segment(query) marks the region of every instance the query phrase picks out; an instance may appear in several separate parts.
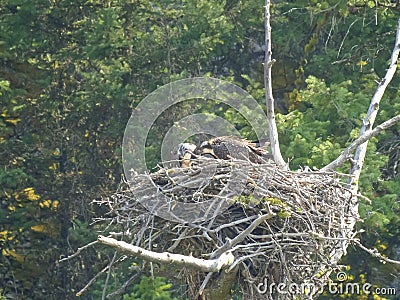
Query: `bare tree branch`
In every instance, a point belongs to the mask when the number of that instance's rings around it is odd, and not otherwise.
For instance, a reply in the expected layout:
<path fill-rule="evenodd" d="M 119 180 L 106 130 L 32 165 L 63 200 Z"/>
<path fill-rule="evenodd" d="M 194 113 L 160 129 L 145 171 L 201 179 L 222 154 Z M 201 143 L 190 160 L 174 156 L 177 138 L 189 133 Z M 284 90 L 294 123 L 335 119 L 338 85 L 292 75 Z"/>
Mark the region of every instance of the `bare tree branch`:
<path fill-rule="evenodd" d="M 102 274 L 108 271 L 112 268 L 112 266 L 121 261 L 121 258 L 116 261 L 115 260 L 114 258 L 112 262 L 111 262 L 99 272 L 78 292 L 76 294 L 77 297 L 79 297 L 88 289 Z"/>
<path fill-rule="evenodd" d="M 321 169 L 321 171 L 332 171 L 345 163 L 349 159 L 352 152 L 359 146 L 373 137 L 377 135 L 386 129 L 394 125 L 400 121 L 400 115 L 398 115 L 382 123 L 376 127 L 372 130 L 365 133 L 350 144 L 347 149 L 342 152 L 336 159 Z"/>
<path fill-rule="evenodd" d="M 287 169 L 288 168 L 280 152 L 278 134 L 277 128 L 275 120 L 274 107 L 274 100 L 272 90 L 272 76 L 271 71 L 274 60 L 272 60 L 271 34 L 270 17 L 270 11 L 269 9 L 271 4 L 271 0 L 266 0 L 265 5 L 265 44 L 266 48 L 265 52 L 264 71 L 264 75 L 265 95 L 266 99 L 267 115 L 269 126 L 269 135 L 272 153 L 274 160 L 278 165 L 283 167 Z"/>
<path fill-rule="evenodd" d="M 381 100 L 388 85 L 392 79 L 396 71 L 398 62 L 398 58 L 400 50 L 400 18 L 398 21 L 398 26 L 396 36 L 395 45 L 391 57 L 390 65 L 384 78 L 380 82 L 376 91 L 371 100 L 369 109 L 365 118 L 363 121 L 363 125 L 360 131 L 360 137 L 372 130 L 372 127 L 378 112 L 379 108 L 379 104 Z M 349 180 L 348 185 L 351 190 L 353 194 L 357 194 L 359 178 L 363 165 L 366 153 L 368 142 L 368 140 L 357 148 L 354 158 L 353 162 L 353 166 L 350 172 L 351 175 L 353 175 Z"/>
<path fill-rule="evenodd" d="M 136 273 L 127 280 L 125 282 L 121 287 L 115 290 L 111 293 L 107 295 L 107 298 L 112 299 L 118 295 L 125 293 L 128 286 L 133 282 L 141 275 L 142 275 L 141 271 L 140 271 Z"/>
<path fill-rule="evenodd" d="M 98 241 L 94 241 L 89 243 L 88 244 L 81 247 L 77 249 L 77 251 L 71 255 L 67 257 L 61 259 L 57 262 L 63 262 L 73 258 L 79 255 L 81 252 L 82 251 L 87 248 L 91 247 L 93 245 L 98 243 Z"/>
<path fill-rule="evenodd" d="M 105 300 L 106 296 L 107 289 L 111 273 L 112 269 L 112 267 L 116 259 L 117 255 L 117 251 L 115 251 L 112 259 L 109 265 L 109 267 L 106 278 L 105 282 L 103 287 L 102 296 L 101 300 Z"/>
<path fill-rule="evenodd" d="M 347 187 L 352 194 L 351 202 L 345 212 L 351 217 L 342 220 L 343 236 L 345 238 L 353 238 L 354 234 L 353 230 L 359 216 L 358 209 L 358 201 L 357 197 L 359 180 L 365 157 L 368 143 L 368 138 L 365 142 L 358 146 L 354 157 L 352 161 L 353 165 L 350 171 L 351 176 L 348 180 Z M 369 108 L 360 131 L 360 138 L 371 132 L 379 108 L 379 104 L 388 85 L 392 79 L 396 71 L 400 49 L 400 20 L 399 18 L 396 36 L 395 45 L 391 57 L 390 65 L 385 76 L 379 84 L 376 91 L 371 100 Z M 349 241 L 343 239 L 342 243 L 336 245 L 331 254 L 331 262 L 334 263 L 338 262 L 346 252 Z"/>
<path fill-rule="evenodd" d="M 140 247 L 135 246 L 131 244 L 111 238 L 100 235 L 99 234 L 98 239 L 99 242 L 113 247 L 120 251 L 126 252 L 130 254 L 148 261 L 168 264 L 172 264 L 206 272 L 219 272 L 221 269 L 230 265 L 234 262 L 234 255 L 230 252 L 222 253 L 218 258 L 209 260 L 201 259 L 190 256 L 165 252 L 161 253 L 150 251 Z"/>
<path fill-rule="evenodd" d="M 400 261 L 396 260 L 393 260 L 383 256 L 377 249 L 370 249 L 361 244 L 361 243 L 359 240 L 355 240 L 354 243 L 362 249 L 373 256 L 377 258 L 382 262 L 387 263 L 385 262 L 393 264 L 400 265 Z"/>
<path fill-rule="evenodd" d="M 241 242 L 256 228 L 263 222 L 275 216 L 275 213 L 274 213 L 269 210 L 268 214 L 264 215 L 261 215 L 249 225 L 246 229 L 233 239 L 232 240 L 228 240 L 223 246 L 211 254 L 211 258 L 217 256 L 221 253 L 227 251 L 237 244 Z"/>

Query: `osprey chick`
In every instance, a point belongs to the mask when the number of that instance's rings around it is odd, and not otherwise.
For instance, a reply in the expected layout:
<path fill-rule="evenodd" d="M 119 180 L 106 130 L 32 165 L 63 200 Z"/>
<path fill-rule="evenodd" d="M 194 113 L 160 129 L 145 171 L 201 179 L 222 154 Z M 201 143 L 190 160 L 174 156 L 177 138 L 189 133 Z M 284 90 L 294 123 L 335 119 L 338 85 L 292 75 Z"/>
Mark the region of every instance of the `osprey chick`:
<path fill-rule="evenodd" d="M 180 143 L 178 146 L 177 155 L 178 153 L 178 159 L 182 168 L 186 168 L 190 167 L 191 163 L 191 159 L 196 156 L 195 155 L 194 153 L 197 147 L 196 145 L 189 143 Z"/>
<path fill-rule="evenodd" d="M 272 158 L 264 147 L 260 147 L 259 143 L 255 143 L 233 136 L 221 136 L 205 141 L 198 147 L 196 145 L 188 143 L 183 143 L 178 145 L 178 156 L 180 161 L 181 167 L 186 168 L 191 166 L 191 159 L 201 156 L 227 160 L 234 159 L 249 160 L 254 163 L 261 164 L 266 160 Z"/>
<path fill-rule="evenodd" d="M 233 159 L 249 160 L 254 163 L 261 164 L 265 160 L 270 158 L 267 151 L 264 147 L 260 147 L 259 143 L 255 143 L 233 136 L 224 136 L 220 137 L 216 137 L 202 143 L 199 148 L 195 149 L 196 154 L 203 156 L 209 156 L 213 157 L 217 159 L 222 159 L 226 160 Z"/>

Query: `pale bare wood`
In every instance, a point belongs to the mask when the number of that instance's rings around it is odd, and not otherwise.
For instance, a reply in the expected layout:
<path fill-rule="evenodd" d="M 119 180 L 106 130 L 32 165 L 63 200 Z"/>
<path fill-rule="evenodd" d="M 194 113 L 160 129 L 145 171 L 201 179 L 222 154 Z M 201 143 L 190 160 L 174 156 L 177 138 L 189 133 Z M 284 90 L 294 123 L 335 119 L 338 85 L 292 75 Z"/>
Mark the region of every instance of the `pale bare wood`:
<path fill-rule="evenodd" d="M 339 167 L 351 158 L 351 154 L 357 147 L 366 142 L 386 129 L 394 125 L 398 122 L 400 122 L 400 115 L 398 115 L 384 122 L 377 126 L 372 130 L 365 133 L 350 144 L 336 159 L 321 169 L 321 171 L 332 171 Z"/>
<path fill-rule="evenodd" d="M 270 9 L 271 1 L 267 0 L 265 3 L 265 44 L 266 50 L 265 50 L 264 73 L 264 78 L 265 92 L 267 112 L 267 116 L 269 127 L 269 135 L 272 154 L 275 162 L 280 166 L 288 170 L 288 165 L 284 160 L 281 153 L 279 143 L 278 133 L 276 124 L 275 120 L 274 105 L 274 99 L 272 89 L 272 76 L 271 71 L 274 60 L 272 60 L 271 34 L 270 17 Z"/>
<path fill-rule="evenodd" d="M 352 193 L 352 198 L 346 212 L 349 217 L 343 220 L 341 225 L 343 229 L 342 235 L 345 239 L 334 248 L 331 254 L 331 262 L 334 263 L 338 262 L 347 252 L 347 248 L 349 244 L 349 240 L 355 236 L 354 229 L 356 223 L 359 219 L 358 206 L 358 199 L 357 197 L 361 172 L 363 166 L 368 144 L 368 138 L 365 142 L 358 146 L 352 162 L 352 166 L 347 184 L 348 190 Z M 398 62 L 398 58 L 400 51 L 400 20 L 399 18 L 397 28 L 394 48 L 391 57 L 390 65 L 384 77 L 379 84 L 376 91 L 371 100 L 369 108 L 360 131 L 360 138 L 371 133 L 373 125 L 379 109 L 379 104 L 389 83 L 392 79 L 396 71 Z"/>
<path fill-rule="evenodd" d="M 98 238 L 98 242 L 112 247 L 118 250 L 143 259 L 147 261 L 169 264 L 174 264 L 178 266 L 185 267 L 205 272 L 219 272 L 223 268 L 232 264 L 234 260 L 234 257 L 232 253 L 228 251 L 221 254 L 218 258 L 206 260 L 193 257 L 193 256 L 177 254 L 166 252 L 159 253 L 154 251 L 151 251 L 141 247 L 135 246 L 126 242 L 116 240 L 116 239 L 99 235 Z"/>

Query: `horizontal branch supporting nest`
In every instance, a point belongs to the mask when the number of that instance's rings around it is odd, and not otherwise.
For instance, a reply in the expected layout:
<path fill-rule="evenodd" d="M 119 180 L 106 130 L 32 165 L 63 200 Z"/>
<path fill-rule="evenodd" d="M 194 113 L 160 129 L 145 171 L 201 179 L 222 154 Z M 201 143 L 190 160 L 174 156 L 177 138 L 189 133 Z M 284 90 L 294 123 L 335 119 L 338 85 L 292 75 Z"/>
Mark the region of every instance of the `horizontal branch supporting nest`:
<path fill-rule="evenodd" d="M 147 250 L 143 248 L 132 245 L 123 241 L 119 241 L 113 238 L 103 236 L 99 234 L 98 239 L 99 242 L 113 247 L 120 251 L 142 258 L 148 261 L 166 264 L 173 264 L 177 266 L 184 267 L 205 272 L 219 272 L 222 268 L 233 264 L 234 258 L 231 252 L 222 253 L 217 259 L 208 259 L 210 260 L 201 259 L 190 256 L 165 252 L 159 253 Z"/>

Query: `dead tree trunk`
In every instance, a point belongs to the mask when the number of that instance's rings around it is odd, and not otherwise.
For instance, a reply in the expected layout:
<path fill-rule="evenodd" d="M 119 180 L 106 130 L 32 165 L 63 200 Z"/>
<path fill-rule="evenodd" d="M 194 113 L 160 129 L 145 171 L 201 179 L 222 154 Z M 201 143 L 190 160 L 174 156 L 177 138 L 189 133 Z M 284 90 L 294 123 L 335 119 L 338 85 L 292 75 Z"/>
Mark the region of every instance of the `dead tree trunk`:
<path fill-rule="evenodd" d="M 352 167 L 349 174 L 351 175 L 348 181 L 347 187 L 352 194 L 352 200 L 347 212 L 353 217 L 349 217 L 343 225 L 347 232 L 347 236 L 344 236 L 342 243 L 337 246 L 332 253 L 331 263 L 337 263 L 346 252 L 350 240 L 354 238 L 354 234 L 353 230 L 356 223 L 359 218 L 358 207 L 358 199 L 357 197 L 359 185 L 359 180 L 364 162 L 365 157 L 368 144 L 368 138 L 362 144 L 357 147 L 356 152 L 352 161 Z M 390 65 L 385 76 L 378 85 L 377 89 L 371 100 L 369 108 L 360 131 L 360 137 L 361 141 L 365 136 L 372 136 L 373 129 L 373 125 L 379 110 L 379 104 L 389 83 L 390 83 L 395 73 L 397 68 L 400 49 L 400 18 L 398 24 L 394 48 L 391 57 Z M 343 158 L 344 154 L 342 153 L 340 157 L 322 169 L 325 170 L 331 170 L 341 165 L 337 163 L 339 158 Z M 400 118 L 394 117 L 393 119 L 388 121 L 385 125 L 393 125 Z M 346 159 L 342 159 L 342 164 Z M 353 146 L 351 144 L 348 149 Z"/>
<path fill-rule="evenodd" d="M 270 10 L 271 0 L 266 0 L 264 9 L 265 35 L 265 43 L 266 51 L 265 49 L 264 72 L 264 81 L 266 102 L 267 112 L 267 116 L 269 127 L 269 136 L 271 145 L 271 149 L 272 153 L 275 163 L 280 166 L 287 169 L 288 168 L 281 154 L 279 143 L 278 133 L 276 124 L 275 120 L 274 105 L 274 99 L 272 89 L 272 76 L 271 71 L 274 60 L 272 60 L 271 34 L 270 17 Z"/>

